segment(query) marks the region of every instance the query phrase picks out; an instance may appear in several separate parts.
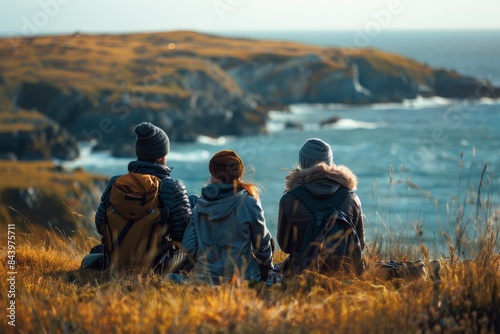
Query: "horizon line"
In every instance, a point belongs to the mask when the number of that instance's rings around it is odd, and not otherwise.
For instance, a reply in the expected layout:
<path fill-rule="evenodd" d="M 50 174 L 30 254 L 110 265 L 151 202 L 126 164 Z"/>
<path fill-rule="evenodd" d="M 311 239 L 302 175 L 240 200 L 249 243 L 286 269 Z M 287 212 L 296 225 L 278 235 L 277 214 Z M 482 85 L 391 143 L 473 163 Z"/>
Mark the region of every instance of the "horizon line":
<path fill-rule="evenodd" d="M 0 32 L 0 38 L 31 38 L 57 36 L 65 36 L 78 34 L 89 35 L 115 35 L 136 34 L 159 33 L 182 31 L 187 31 L 205 34 L 233 35 L 239 33 L 309 33 L 332 32 L 355 33 L 360 29 L 335 28 L 329 29 L 241 29 L 228 31 L 226 30 L 208 30 L 192 29 L 178 28 L 176 29 L 157 30 L 103 31 L 88 31 L 78 30 L 63 32 L 48 32 L 39 34 L 21 35 L 23 34 L 18 35 Z M 500 27 L 496 27 L 494 28 L 409 28 L 387 29 L 382 30 L 380 34 L 384 32 L 479 32 L 483 31 L 494 32 L 500 32 Z"/>

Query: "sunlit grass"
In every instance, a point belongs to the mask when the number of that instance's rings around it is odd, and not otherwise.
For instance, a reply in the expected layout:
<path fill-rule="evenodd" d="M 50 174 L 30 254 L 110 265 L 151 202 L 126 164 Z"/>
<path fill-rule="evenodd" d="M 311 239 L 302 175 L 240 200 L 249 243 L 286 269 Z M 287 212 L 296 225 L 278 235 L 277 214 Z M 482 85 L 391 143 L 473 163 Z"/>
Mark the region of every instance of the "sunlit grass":
<path fill-rule="evenodd" d="M 236 277 L 229 283 L 218 286 L 201 285 L 190 281 L 180 285 L 159 275 L 115 275 L 105 272 L 79 270 L 81 260 L 92 246 L 100 242 L 94 238 L 67 238 L 55 232 L 21 234 L 21 223 L 16 223 L 16 328 L 4 326 L 6 332 L 41 333 L 297 333 L 498 333 L 500 326 L 500 279 L 499 208 L 489 205 L 494 202 L 485 167 L 477 186 L 471 181 L 461 185 L 467 189 L 458 195 L 463 200 L 454 208 L 461 219 L 449 223 L 455 227 L 456 234 L 443 239 L 449 251 L 436 259 L 431 246 L 421 239 L 409 244 L 406 236 L 389 235 L 386 239 L 376 237 L 368 243 L 366 253 L 367 271 L 360 277 L 340 275 L 328 277 L 310 271 L 267 288 L 263 282 L 249 283 Z M 425 278 L 383 280 L 375 269 L 376 262 L 389 259 L 404 261 L 424 260 L 428 274 Z M 8 282 L 3 274 L 12 271 L 5 260 L 0 263 L 2 274 L 0 289 L 8 292 Z M 439 278 L 433 277 L 431 260 L 436 260 L 440 265 Z M 7 240 L 5 235 L 1 242 L 3 260 L 7 254 Z M 474 227 L 473 233 L 460 233 L 465 223 Z M 380 202 L 381 210 L 390 211 L 390 202 Z M 279 251 L 275 255 L 275 262 L 283 261 L 285 254 Z M 51 169 L 50 163 L 25 168 Z M 4 292 L 0 297 L 4 306 L 10 301 Z M 386 191 L 391 194 L 392 176 Z"/>
<path fill-rule="evenodd" d="M 15 131 L 24 131 L 29 132 L 37 130 L 47 126 L 48 122 L 47 117 L 42 114 L 38 112 L 31 112 L 22 110 L 15 113 L 5 112 L 0 112 L 0 133 L 9 133 Z"/>
<path fill-rule="evenodd" d="M 238 280 L 216 287 L 192 284 L 178 285 L 155 275 L 110 277 L 107 273 L 77 271 L 86 247 L 73 245 L 67 241 L 52 242 L 50 246 L 35 240 L 26 243 L 19 234 L 17 253 L 16 329 L 26 333 L 160 333 L 267 332 L 274 333 L 293 332 L 297 333 L 332 332 L 332 328 L 339 333 L 416 332 L 441 329 L 451 332 L 495 332 L 499 326 L 500 289 L 500 256 L 490 256 L 487 264 L 475 259 L 465 262 L 441 260 L 441 283 L 430 280 L 408 281 L 379 281 L 369 273 L 357 279 L 345 277 L 332 278 L 310 273 L 287 281 L 285 285 L 275 285 L 267 289 L 263 283 L 252 285 Z M 2 278 L 1 289 L 7 292 L 7 281 Z M 3 260 L 2 272 L 8 271 Z M 6 293 L 0 299 L 6 302 Z M 12 327 L 4 327 L 11 333 Z"/>

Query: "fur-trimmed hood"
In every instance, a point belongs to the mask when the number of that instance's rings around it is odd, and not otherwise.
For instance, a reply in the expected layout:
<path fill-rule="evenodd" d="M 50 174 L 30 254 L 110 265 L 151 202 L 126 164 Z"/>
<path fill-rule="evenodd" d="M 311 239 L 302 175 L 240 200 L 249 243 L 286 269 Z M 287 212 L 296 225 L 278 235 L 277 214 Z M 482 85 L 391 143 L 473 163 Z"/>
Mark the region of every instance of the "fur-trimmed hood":
<path fill-rule="evenodd" d="M 325 179 L 333 181 L 351 190 L 356 190 L 357 188 L 358 180 L 356 176 L 348 167 L 341 165 L 335 165 L 329 166 L 324 163 L 320 163 L 310 168 L 304 169 L 298 169 L 291 170 L 285 178 L 285 191 L 288 191 L 299 186 L 316 180 Z"/>

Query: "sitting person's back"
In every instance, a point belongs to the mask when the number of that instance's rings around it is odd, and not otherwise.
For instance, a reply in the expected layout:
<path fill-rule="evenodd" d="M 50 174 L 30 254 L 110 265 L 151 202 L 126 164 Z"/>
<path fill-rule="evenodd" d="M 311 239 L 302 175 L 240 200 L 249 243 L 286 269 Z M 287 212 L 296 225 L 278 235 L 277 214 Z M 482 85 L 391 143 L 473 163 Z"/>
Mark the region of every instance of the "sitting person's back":
<path fill-rule="evenodd" d="M 198 278 L 208 283 L 218 284 L 231 279 L 236 275 L 247 280 L 259 280 L 267 275 L 267 271 L 272 268 L 272 238 L 266 226 L 263 211 L 258 198 L 257 188 L 253 185 L 241 181 L 244 169 L 243 163 L 235 152 L 226 150 L 215 154 L 210 163 L 211 183 L 202 189 L 202 193 L 193 209 L 193 213 L 190 224 L 187 226 L 182 243 L 184 248 L 195 260 L 193 275 Z"/>
<path fill-rule="evenodd" d="M 294 273 L 298 273 L 305 269 L 311 269 L 309 265 L 317 259 L 305 258 L 305 250 L 315 242 L 316 234 L 312 237 L 308 244 L 304 244 L 308 230 L 312 224 L 322 223 L 315 220 L 315 213 L 310 210 L 314 203 L 304 203 L 293 193 L 300 187 L 309 194 L 310 201 L 318 203 L 330 202 L 332 210 L 345 213 L 345 219 L 353 229 L 349 233 L 355 232 L 359 243 L 359 253 L 364 249 L 364 230 L 363 217 L 360 200 L 354 192 L 358 181 L 356 176 L 345 166 L 333 164 L 333 154 L 329 145 L 320 139 L 313 138 L 306 141 L 299 152 L 299 164 L 297 168 L 290 171 L 285 180 L 285 192 L 280 201 L 277 239 L 279 245 L 284 252 L 291 255 L 286 262 L 287 269 Z M 358 273 L 362 270 L 363 262 L 360 258 L 358 263 L 352 264 L 358 268 L 352 268 Z"/>
<path fill-rule="evenodd" d="M 137 160 L 129 162 L 128 167 L 129 174 L 124 175 L 129 184 L 120 181 L 125 178 L 120 175 L 112 177 L 101 197 L 101 201 L 95 216 L 95 223 L 98 233 L 102 235 L 105 246 L 113 258 L 113 268 L 120 270 L 135 267 L 141 267 L 141 270 L 146 270 L 151 266 L 160 272 L 164 270 L 165 261 L 169 246 L 169 240 L 177 243 L 181 241 L 191 213 L 186 188 L 181 182 L 170 177 L 171 169 L 166 166 L 167 158 L 170 148 L 170 143 L 168 137 L 164 131 L 150 123 L 145 122 L 136 126 L 134 130 L 137 136 L 135 145 Z M 145 231 L 144 221 L 126 218 L 118 207 L 131 210 L 137 202 L 130 194 L 133 188 L 139 188 L 144 180 L 159 183 L 153 188 L 157 189 L 157 196 L 151 199 L 155 201 L 153 208 L 161 212 L 156 221 L 150 222 L 149 230 Z M 121 189 L 124 193 L 120 203 L 112 203 L 114 192 L 113 188 L 118 189 L 117 183 L 121 183 Z M 148 261 L 143 260 L 136 254 L 148 252 Z M 119 224 L 109 220 L 115 216 L 120 220 Z M 142 249 L 143 244 L 147 244 L 146 250 Z M 144 206 L 147 203 L 138 203 Z"/>

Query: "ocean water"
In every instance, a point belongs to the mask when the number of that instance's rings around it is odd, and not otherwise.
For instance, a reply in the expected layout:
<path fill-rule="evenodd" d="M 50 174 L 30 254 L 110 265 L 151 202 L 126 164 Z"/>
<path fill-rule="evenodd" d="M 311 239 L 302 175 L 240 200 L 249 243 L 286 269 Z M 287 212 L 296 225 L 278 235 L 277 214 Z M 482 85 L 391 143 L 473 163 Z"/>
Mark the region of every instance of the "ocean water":
<path fill-rule="evenodd" d="M 488 198 L 491 206 L 500 208 L 498 190 L 500 183 L 500 101 L 485 98 L 480 100 L 453 100 L 438 98 L 419 98 L 401 103 L 381 104 L 367 106 L 331 105 L 292 105 L 290 113 L 272 112 L 268 126 L 269 134 L 244 137 L 228 137 L 216 139 L 202 137 L 195 143 L 172 143 L 167 165 L 174 167 L 171 176 L 180 179 L 186 186 L 189 192 L 198 194 L 209 177 L 208 162 L 212 155 L 221 149 L 234 149 L 242 158 L 246 166 L 246 178 L 259 184 L 262 189 L 261 199 L 269 229 L 275 236 L 278 216 L 278 204 L 284 188 L 284 177 L 297 163 L 298 151 L 305 140 L 312 137 L 321 138 L 332 145 L 335 163 L 348 166 L 359 178 L 358 192 L 366 219 L 366 238 L 368 243 L 382 233 L 393 238 L 405 237 L 417 242 L 417 229 L 425 241 L 443 249 L 448 246 L 446 236 L 454 236 L 460 204 L 475 202 L 483 170 L 486 165 L 481 192 L 482 199 Z M 440 35 L 432 32 L 413 33 L 423 40 L 429 40 L 430 45 L 420 44 L 408 37 L 408 32 L 391 32 L 389 37 L 379 36 L 377 47 L 411 56 L 432 66 L 448 66 L 466 74 L 489 78 L 492 82 L 500 83 L 500 67 L 497 62 L 500 55 L 500 43 L 483 43 L 484 32 L 455 33 L 447 32 Z M 132 158 L 112 158 L 105 151 L 82 155 L 79 160 L 69 163 L 71 167 L 80 166 L 89 171 L 109 175 L 125 173 L 127 164 Z M 291 35 L 270 33 L 264 36 L 252 34 L 245 37 L 284 39 L 294 39 L 304 43 L 328 45 L 335 44 L 334 38 L 325 33 Z M 476 204 L 466 205 L 464 221 L 476 215 Z M 333 116 L 341 117 L 338 123 L 322 127 L 318 123 Z M 289 121 L 303 124 L 303 130 L 286 129 L 284 124 Z M 499 37 L 500 32 L 488 32 L 489 40 Z M 469 233 L 473 236 L 474 225 L 468 224 Z M 480 217 L 485 220 L 484 210 L 480 210 Z"/>

